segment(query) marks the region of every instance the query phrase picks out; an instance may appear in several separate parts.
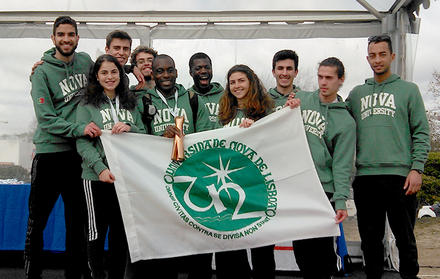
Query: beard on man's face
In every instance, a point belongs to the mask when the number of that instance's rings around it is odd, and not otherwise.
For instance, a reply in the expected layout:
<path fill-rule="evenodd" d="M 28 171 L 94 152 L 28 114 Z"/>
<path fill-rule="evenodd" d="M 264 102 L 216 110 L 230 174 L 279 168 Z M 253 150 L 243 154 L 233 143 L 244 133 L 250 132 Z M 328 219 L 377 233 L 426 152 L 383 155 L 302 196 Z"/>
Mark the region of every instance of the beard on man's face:
<path fill-rule="evenodd" d="M 66 57 L 71 56 L 75 51 L 78 45 L 79 44 L 75 44 L 72 49 L 72 50 L 68 52 L 64 52 L 60 46 L 58 45 L 56 45 L 56 49 L 60 52 L 60 54 Z"/>

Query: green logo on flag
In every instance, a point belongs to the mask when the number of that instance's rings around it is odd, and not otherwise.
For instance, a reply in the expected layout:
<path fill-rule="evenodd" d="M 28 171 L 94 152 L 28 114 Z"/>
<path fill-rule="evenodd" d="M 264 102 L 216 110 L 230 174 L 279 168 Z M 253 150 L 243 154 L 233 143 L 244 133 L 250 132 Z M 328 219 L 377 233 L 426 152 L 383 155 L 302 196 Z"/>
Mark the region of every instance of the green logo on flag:
<path fill-rule="evenodd" d="M 222 239 L 242 237 L 254 232 L 276 215 L 277 193 L 275 185 L 267 166 L 261 157 L 254 150 L 239 142 L 229 142 L 214 139 L 201 142 L 189 147 L 185 152 L 186 160 L 181 163 L 173 162 L 169 165 L 164 179 L 167 184 L 167 190 L 176 210 L 182 219 L 195 229 Z M 225 236 L 229 233 L 239 231 L 231 236 Z"/>

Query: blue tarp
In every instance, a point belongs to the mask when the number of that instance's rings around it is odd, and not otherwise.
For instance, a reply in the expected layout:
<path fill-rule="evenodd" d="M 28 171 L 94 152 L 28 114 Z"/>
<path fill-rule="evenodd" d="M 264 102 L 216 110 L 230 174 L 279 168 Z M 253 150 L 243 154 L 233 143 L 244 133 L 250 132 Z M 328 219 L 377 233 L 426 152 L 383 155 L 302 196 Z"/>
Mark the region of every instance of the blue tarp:
<path fill-rule="evenodd" d="M 27 226 L 28 212 L 28 201 L 30 189 L 30 184 L 24 184 L 10 185 L 0 184 L 0 250 L 23 250 L 24 246 Z M 64 213 L 64 205 L 60 196 L 48 220 L 44 233 L 44 249 L 54 251 L 65 251 L 65 236 Z"/>

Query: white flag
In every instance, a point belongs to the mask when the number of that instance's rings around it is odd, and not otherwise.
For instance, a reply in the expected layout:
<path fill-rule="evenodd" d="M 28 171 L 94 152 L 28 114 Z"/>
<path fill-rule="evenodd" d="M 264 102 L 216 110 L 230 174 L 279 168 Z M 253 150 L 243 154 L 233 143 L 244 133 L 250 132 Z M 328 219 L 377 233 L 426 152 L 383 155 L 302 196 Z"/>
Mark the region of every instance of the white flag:
<path fill-rule="evenodd" d="M 132 262 L 146 259 L 171 257 L 202 253 L 258 247 L 292 240 L 339 235 L 339 229 L 334 219 L 335 214 L 321 186 L 311 158 L 299 109 L 283 109 L 256 122 L 249 128 L 231 127 L 187 135 L 184 139 L 185 151 L 185 162 L 171 162 L 172 139 L 156 136 L 128 133 L 120 135 L 103 134 L 101 138 L 110 168 L 116 179 L 115 184 L 124 222 Z"/>

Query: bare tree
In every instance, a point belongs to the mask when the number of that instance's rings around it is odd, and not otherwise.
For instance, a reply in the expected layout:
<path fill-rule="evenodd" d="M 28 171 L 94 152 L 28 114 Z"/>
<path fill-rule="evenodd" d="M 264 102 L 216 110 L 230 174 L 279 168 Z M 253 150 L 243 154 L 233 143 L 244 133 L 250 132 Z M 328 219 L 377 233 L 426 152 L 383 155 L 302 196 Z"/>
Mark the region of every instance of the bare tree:
<path fill-rule="evenodd" d="M 439 113 L 435 111 L 429 111 L 428 109 L 427 113 L 426 111 L 430 129 L 431 146 L 431 150 L 434 151 L 439 152 L 440 150 L 440 113 Z"/>
<path fill-rule="evenodd" d="M 440 71 L 434 71 L 432 75 L 432 79 L 429 85 L 428 92 L 434 99 L 434 104 L 431 109 L 427 111 L 427 117 L 429 122 L 431 137 L 431 146 L 433 151 L 440 151 Z"/>
<path fill-rule="evenodd" d="M 440 72 L 436 71 L 434 71 L 432 75 L 432 79 L 429 85 L 428 92 L 429 93 L 434 97 L 435 107 L 435 108 L 437 111 L 440 107 Z"/>

